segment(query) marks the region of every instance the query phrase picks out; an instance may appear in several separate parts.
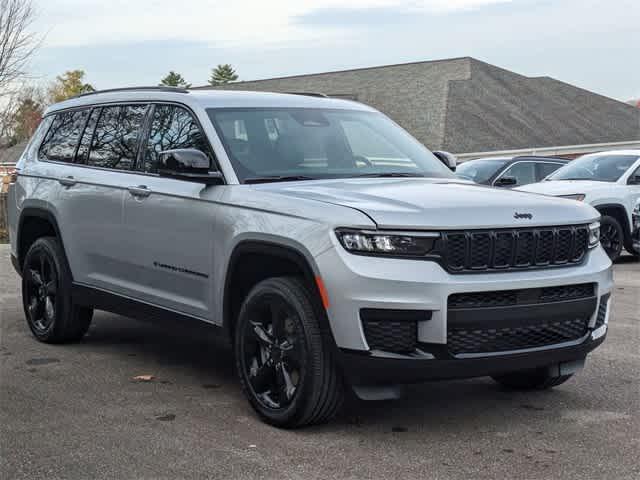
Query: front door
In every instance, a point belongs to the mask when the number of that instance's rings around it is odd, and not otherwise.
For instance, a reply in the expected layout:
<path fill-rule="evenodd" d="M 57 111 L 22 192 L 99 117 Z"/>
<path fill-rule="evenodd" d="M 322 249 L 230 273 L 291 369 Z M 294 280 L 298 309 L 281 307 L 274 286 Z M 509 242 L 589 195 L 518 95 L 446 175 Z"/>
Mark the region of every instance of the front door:
<path fill-rule="evenodd" d="M 213 162 L 213 154 L 204 134 L 193 114 L 184 107 L 166 104 L 158 104 L 153 107 L 148 128 L 148 138 L 138 159 L 138 174 L 125 195 L 123 224 L 126 240 L 126 248 L 123 255 L 130 269 L 132 296 L 156 305 L 203 318 L 209 318 L 212 290 L 212 257 L 215 238 L 214 218 L 217 207 L 215 201 L 222 192 L 220 187 L 193 182 L 161 177 L 156 174 L 159 151 L 181 148 L 196 148 L 208 154 Z"/>

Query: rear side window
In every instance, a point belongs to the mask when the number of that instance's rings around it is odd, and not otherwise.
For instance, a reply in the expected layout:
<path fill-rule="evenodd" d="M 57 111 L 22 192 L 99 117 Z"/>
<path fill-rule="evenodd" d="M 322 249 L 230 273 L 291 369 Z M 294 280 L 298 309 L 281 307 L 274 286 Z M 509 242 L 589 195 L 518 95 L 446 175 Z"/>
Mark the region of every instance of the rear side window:
<path fill-rule="evenodd" d="M 52 124 L 40 148 L 40 154 L 41 158 L 51 161 L 66 162 L 73 162 L 75 157 L 76 150 L 81 133 L 85 125 L 89 112 L 88 110 L 76 110 L 56 114 Z"/>
<path fill-rule="evenodd" d="M 200 150 L 208 155 L 211 164 L 214 158 L 205 136 L 192 114 L 184 108 L 172 105 L 155 105 L 149 137 L 145 151 L 143 164 L 140 169 L 146 172 L 156 173 L 159 153 L 166 150 L 191 148 Z"/>
<path fill-rule="evenodd" d="M 87 162 L 91 166 L 123 170 L 130 170 L 136 159 L 142 126 L 148 105 L 126 105 L 120 106 L 103 107 L 98 118 Z"/>

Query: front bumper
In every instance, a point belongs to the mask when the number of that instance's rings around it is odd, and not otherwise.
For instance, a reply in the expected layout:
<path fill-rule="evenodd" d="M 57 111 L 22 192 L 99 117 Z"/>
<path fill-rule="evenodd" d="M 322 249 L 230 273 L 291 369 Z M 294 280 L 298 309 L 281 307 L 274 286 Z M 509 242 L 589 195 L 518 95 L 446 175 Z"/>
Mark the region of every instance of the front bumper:
<path fill-rule="evenodd" d="M 601 248 L 592 249 L 582 265 L 542 270 L 491 273 L 449 274 L 438 265 L 428 261 L 393 259 L 352 255 L 338 247 L 329 250 L 316 257 L 316 263 L 327 290 L 330 304 L 327 312 L 333 336 L 339 349 L 346 377 L 353 384 L 378 383 L 407 383 L 450 378 L 462 378 L 490 375 L 584 359 L 586 355 L 603 341 L 607 326 L 595 326 L 602 299 L 609 297 L 613 284 L 611 262 Z M 459 293 L 486 293 L 507 290 L 539 289 L 589 283 L 596 284 L 591 302 L 579 302 L 582 316 L 588 307 L 588 334 L 578 341 L 475 355 L 452 355 L 447 346 L 448 323 L 466 322 L 472 330 L 474 321 L 496 321 L 498 328 L 517 325 L 523 309 L 511 309 L 502 313 L 499 309 L 485 310 L 492 318 L 471 312 L 464 315 L 449 309 L 449 296 Z M 408 354 L 399 354 L 370 349 L 361 318 L 363 312 L 376 310 L 421 311 L 429 313 L 417 326 L 418 351 Z M 557 312 L 549 313 L 549 306 L 535 306 L 548 318 L 555 316 L 555 320 L 571 319 L 577 312 L 568 302 L 558 306 Z"/>
<path fill-rule="evenodd" d="M 584 359 L 587 354 L 603 342 L 606 335 L 593 340 L 590 334 L 587 340 L 579 344 L 567 347 L 543 349 L 534 351 L 473 358 L 457 359 L 453 358 L 445 359 L 355 351 L 351 350 L 341 350 L 340 357 L 343 372 L 350 385 L 369 385 L 408 384 L 428 381 L 491 376 L 522 370 L 558 365 Z"/>

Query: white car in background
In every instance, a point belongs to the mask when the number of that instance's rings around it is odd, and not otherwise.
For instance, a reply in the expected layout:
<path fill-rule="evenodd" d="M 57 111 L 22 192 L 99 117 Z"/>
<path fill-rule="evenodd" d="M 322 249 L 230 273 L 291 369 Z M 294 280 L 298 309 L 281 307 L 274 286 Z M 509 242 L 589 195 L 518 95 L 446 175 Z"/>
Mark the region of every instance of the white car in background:
<path fill-rule="evenodd" d="M 600 236 L 601 244 L 611 259 L 615 260 L 620 256 L 623 247 L 636 256 L 640 251 L 633 246 L 632 233 L 632 213 L 640 196 L 640 150 L 618 150 L 585 155 L 573 161 L 556 171 L 541 182 L 520 187 L 518 190 L 583 201 L 595 207 L 602 214 Z"/>

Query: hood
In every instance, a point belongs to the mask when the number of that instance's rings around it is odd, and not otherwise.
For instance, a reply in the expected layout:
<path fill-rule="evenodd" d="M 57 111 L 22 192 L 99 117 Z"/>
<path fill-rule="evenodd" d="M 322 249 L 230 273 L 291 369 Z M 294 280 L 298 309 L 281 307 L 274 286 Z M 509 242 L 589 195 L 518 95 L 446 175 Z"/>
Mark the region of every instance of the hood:
<path fill-rule="evenodd" d="M 273 183 L 253 186 L 254 188 L 268 191 L 292 198 L 302 198 L 354 208 L 368 215 L 381 229 L 431 229 L 494 228 L 503 227 L 557 225 L 587 223 L 597 219 L 599 215 L 595 209 L 580 202 L 508 190 L 496 189 L 453 179 L 429 179 L 419 178 L 377 179 L 347 179 Z"/>
<path fill-rule="evenodd" d="M 516 190 L 555 196 L 562 195 L 585 194 L 598 189 L 609 188 L 617 184 L 610 182 L 604 182 L 585 180 L 553 180 L 525 185 L 516 189 Z"/>

